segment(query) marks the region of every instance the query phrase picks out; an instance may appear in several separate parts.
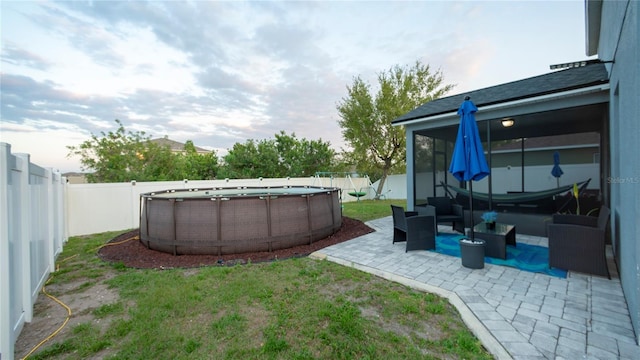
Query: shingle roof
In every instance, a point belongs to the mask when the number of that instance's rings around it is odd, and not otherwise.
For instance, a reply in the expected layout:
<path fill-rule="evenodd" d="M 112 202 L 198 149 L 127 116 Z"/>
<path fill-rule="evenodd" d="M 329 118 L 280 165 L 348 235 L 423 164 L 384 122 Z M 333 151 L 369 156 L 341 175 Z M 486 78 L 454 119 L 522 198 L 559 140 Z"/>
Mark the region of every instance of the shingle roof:
<path fill-rule="evenodd" d="M 586 66 L 571 68 L 529 78 L 442 98 L 431 101 L 395 119 L 392 123 L 401 123 L 405 121 L 457 111 L 465 96 L 469 96 L 476 106 L 484 106 L 554 93 L 567 91 L 584 87 L 608 83 L 608 74 L 604 64 L 593 60 L 587 62 Z"/>

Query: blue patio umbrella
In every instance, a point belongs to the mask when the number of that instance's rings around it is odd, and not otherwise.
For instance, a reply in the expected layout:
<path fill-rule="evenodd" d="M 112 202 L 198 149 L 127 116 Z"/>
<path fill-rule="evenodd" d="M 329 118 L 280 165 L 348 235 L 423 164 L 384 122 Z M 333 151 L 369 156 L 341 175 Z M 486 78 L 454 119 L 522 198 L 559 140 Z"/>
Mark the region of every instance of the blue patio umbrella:
<path fill-rule="evenodd" d="M 469 192 L 470 212 L 472 221 L 471 228 L 471 239 L 474 240 L 473 221 L 473 197 L 472 182 L 480 180 L 489 175 L 490 171 L 486 161 L 475 118 L 475 114 L 478 109 L 467 96 L 457 111 L 461 119 L 455 144 L 449 171 L 457 180 L 469 182 Z"/>
<path fill-rule="evenodd" d="M 560 155 L 558 151 L 555 151 L 553 155 L 554 161 L 554 165 L 551 171 L 551 173 L 557 180 L 557 187 L 559 187 L 559 179 L 563 174 L 563 172 L 559 165 L 560 163 Z"/>

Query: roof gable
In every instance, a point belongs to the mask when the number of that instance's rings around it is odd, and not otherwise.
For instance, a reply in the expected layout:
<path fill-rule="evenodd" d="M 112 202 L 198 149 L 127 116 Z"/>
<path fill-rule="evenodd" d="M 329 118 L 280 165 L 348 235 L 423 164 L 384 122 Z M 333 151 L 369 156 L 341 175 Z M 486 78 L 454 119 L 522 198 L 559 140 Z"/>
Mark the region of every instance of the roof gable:
<path fill-rule="evenodd" d="M 180 142 L 169 139 L 165 137 L 166 138 L 161 138 L 151 139 L 150 141 L 155 143 L 161 146 L 166 146 L 170 148 L 174 152 L 183 152 L 185 144 Z M 201 153 L 206 153 L 211 151 L 194 145 L 196 152 Z"/>
<path fill-rule="evenodd" d="M 603 63 L 588 60 L 586 65 L 582 67 L 575 67 L 525 79 L 498 85 L 438 99 L 428 102 L 413 110 L 395 119 L 391 123 L 398 124 L 410 120 L 432 116 L 446 113 L 455 112 L 463 101 L 465 96 L 469 96 L 477 107 L 484 106 L 566 91 L 595 85 L 608 83 L 608 73 Z"/>

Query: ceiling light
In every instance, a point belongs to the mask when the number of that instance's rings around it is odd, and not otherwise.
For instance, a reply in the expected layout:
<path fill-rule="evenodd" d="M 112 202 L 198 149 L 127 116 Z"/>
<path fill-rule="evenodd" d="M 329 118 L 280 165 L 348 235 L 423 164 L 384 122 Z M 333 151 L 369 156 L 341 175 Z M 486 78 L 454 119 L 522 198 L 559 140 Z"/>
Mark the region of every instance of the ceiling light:
<path fill-rule="evenodd" d="M 514 120 L 509 118 L 504 118 L 506 119 L 501 120 L 501 123 L 503 127 L 510 127 L 514 125 Z"/>

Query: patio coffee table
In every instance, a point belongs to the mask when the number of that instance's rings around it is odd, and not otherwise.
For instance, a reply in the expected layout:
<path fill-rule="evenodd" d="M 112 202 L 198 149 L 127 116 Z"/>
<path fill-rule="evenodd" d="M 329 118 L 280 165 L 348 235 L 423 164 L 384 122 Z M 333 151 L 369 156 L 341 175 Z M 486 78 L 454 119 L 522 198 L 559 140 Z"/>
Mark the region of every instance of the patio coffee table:
<path fill-rule="evenodd" d="M 488 229 L 486 223 L 482 222 L 474 226 L 474 234 L 480 239 L 485 240 L 485 256 L 497 258 L 506 259 L 506 244 L 516 246 L 516 238 L 515 240 L 516 229 L 515 225 L 496 223 L 494 229 Z"/>

